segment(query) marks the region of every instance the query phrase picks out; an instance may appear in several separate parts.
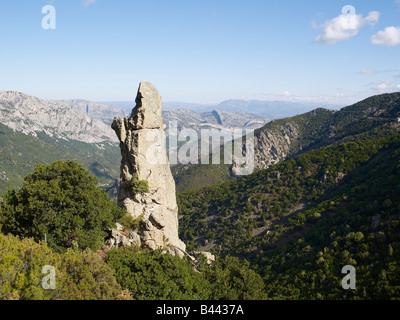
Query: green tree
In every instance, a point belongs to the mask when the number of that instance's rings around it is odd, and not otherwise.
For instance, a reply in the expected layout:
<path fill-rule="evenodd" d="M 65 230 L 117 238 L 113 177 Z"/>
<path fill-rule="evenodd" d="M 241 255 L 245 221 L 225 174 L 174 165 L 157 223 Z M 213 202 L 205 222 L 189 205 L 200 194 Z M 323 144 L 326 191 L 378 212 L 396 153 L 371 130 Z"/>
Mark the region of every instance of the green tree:
<path fill-rule="evenodd" d="M 250 264 L 247 260 L 242 260 L 236 257 L 226 256 L 224 259 L 218 259 L 213 263 L 211 267 L 206 267 L 201 270 L 204 274 L 207 280 L 212 286 L 212 294 L 210 299 L 215 300 L 261 300 L 265 298 L 263 278 L 260 275 L 250 268 Z"/>
<path fill-rule="evenodd" d="M 0 215 L 3 233 L 11 233 L 23 238 L 31 237 L 38 241 L 43 240 L 47 234 L 49 246 L 62 252 L 65 248 L 76 247 L 80 249 L 90 248 L 94 250 L 98 249 L 102 244 L 108 228 L 113 227 L 116 220 L 124 215 L 124 211 L 111 202 L 104 191 L 96 187 L 98 180 L 80 165 L 73 161 L 56 161 L 48 166 L 42 165 L 37 165 L 34 172 L 25 177 L 22 188 L 18 191 L 10 190 L 4 197 L 3 201 L 0 205 Z"/>

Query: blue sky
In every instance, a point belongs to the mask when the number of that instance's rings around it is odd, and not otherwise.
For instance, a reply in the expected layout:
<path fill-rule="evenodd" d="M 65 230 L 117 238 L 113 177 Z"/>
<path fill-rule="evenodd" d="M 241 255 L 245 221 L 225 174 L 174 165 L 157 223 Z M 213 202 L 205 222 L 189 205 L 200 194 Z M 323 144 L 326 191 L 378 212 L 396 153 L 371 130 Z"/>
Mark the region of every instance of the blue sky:
<path fill-rule="evenodd" d="M 165 101 L 175 101 L 199 103 L 216 103 L 229 99 L 282 100 L 304 102 L 317 102 L 346 105 L 375 94 L 400 90 L 400 0 L 367 1 L 303 0 L 140 0 L 56 0 L 50 1 L 28 0 L 1 0 L 0 5 L 0 90 L 16 90 L 45 99 L 68 99 L 77 98 L 97 101 L 134 100 L 139 81 L 150 81 L 156 86 Z M 56 11 L 56 29 L 42 29 L 42 7 L 52 5 Z M 342 8 L 348 4 L 355 8 L 355 15 L 343 15 Z M 344 17 L 347 25 L 343 26 Z"/>

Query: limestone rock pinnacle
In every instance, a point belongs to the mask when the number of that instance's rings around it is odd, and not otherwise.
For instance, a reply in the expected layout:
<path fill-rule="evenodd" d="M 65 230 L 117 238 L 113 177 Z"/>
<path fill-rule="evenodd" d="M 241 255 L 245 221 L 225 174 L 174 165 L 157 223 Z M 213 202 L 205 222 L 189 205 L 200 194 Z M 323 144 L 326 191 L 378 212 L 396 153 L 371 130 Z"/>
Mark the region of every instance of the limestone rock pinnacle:
<path fill-rule="evenodd" d="M 112 126 L 120 141 L 120 145 L 122 158 L 121 165 L 120 186 L 118 198 L 118 204 L 123 208 L 135 219 L 141 219 L 138 229 L 132 232 L 140 237 L 140 242 L 134 234 L 135 244 L 139 242 L 141 247 L 147 249 L 165 248 L 171 254 L 183 256 L 185 251 L 185 245 L 178 237 L 178 209 L 176 201 L 175 183 L 171 173 L 165 147 L 165 143 L 162 120 L 162 114 L 161 97 L 155 87 L 150 82 L 140 82 L 136 100 L 136 105 L 129 118 L 115 118 Z M 148 181 L 148 190 L 139 192 L 132 188 L 132 181 Z"/>
<path fill-rule="evenodd" d="M 141 82 L 139 86 L 138 93 L 136 99 L 136 107 L 132 111 L 131 117 L 133 121 L 133 125 L 138 129 L 158 129 L 162 128 L 162 118 L 161 97 L 155 87 L 151 83 L 147 82 Z"/>

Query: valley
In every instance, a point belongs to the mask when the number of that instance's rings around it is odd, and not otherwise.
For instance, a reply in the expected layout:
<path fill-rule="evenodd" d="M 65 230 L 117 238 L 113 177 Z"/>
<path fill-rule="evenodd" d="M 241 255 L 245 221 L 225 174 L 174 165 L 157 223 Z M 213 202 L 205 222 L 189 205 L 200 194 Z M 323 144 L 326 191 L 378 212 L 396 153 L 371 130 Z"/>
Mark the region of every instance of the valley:
<path fill-rule="evenodd" d="M 238 259 L 249 263 L 249 267 L 263 279 L 265 299 L 385 299 L 400 295 L 398 274 L 400 247 L 399 229 L 400 223 L 400 171 L 400 93 L 375 96 L 337 111 L 320 108 L 294 117 L 275 120 L 255 129 L 255 169 L 253 173 L 242 177 L 232 176 L 232 165 L 181 165 L 170 166 L 178 189 L 177 198 L 179 210 L 179 236 L 185 242 L 188 251 L 208 251 L 222 259 Z M 71 159 L 83 164 L 98 180 L 99 186 L 107 191 L 111 200 L 117 198 L 120 155 L 117 145 L 109 141 L 90 143 L 67 138 L 62 132 L 52 133 L 37 130 L 32 135 L 14 130 L 4 124 L 0 124 L 0 145 L 2 149 L 0 160 L 2 193 L 21 184 L 22 179 L 39 163 L 47 164 L 62 159 Z M 186 122 L 192 129 L 199 130 L 205 125 L 210 127 L 223 126 L 221 116 L 234 119 L 239 114 L 207 113 L 201 115 L 186 111 L 167 112 L 162 115 L 168 120 Z M 346 265 L 356 265 L 358 288 L 350 292 L 341 290 L 337 285 L 341 278 L 340 269 Z M 247 126 L 239 116 L 235 124 L 243 129 Z"/>

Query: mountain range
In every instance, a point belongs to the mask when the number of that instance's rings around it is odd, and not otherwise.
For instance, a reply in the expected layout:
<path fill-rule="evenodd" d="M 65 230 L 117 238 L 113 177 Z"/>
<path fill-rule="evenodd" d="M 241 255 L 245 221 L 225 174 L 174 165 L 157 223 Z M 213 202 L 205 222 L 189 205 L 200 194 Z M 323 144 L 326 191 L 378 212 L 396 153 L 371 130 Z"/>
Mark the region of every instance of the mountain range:
<path fill-rule="evenodd" d="M 365 134 L 373 129 L 389 123 L 398 123 L 399 115 L 399 93 L 375 96 L 339 110 L 331 110 L 320 108 L 296 116 L 272 121 L 261 128 L 254 130 L 254 170 L 264 169 L 307 151 L 339 142 L 359 134 Z M 221 182 L 235 178 L 232 168 L 236 165 L 214 165 L 207 168 L 203 165 L 192 165 L 179 165 L 173 168 L 178 190 L 183 191 Z M 207 170 L 214 172 L 205 178 Z M 246 153 L 244 143 L 242 154 Z"/>
<path fill-rule="evenodd" d="M 240 111 L 272 119 L 276 119 L 290 117 L 307 112 L 319 107 L 336 110 L 340 109 L 344 105 L 336 105 L 316 102 L 310 103 L 305 103 L 286 101 L 245 100 L 238 100 L 231 99 L 219 103 L 211 104 L 186 103 L 182 102 L 163 102 L 163 110 L 171 110 L 184 109 L 200 113 L 211 112 L 214 110 L 218 110 L 226 112 L 235 112 Z M 120 108 L 130 110 L 134 107 L 135 103 L 131 101 L 111 101 L 103 103 Z"/>
<path fill-rule="evenodd" d="M 75 159 L 81 163 L 96 176 L 103 187 L 109 189 L 109 193 L 115 195 L 117 191 L 117 186 L 116 182 L 119 176 L 120 154 L 117 137 L 111 127 L 111 123 L 115 117 L 126 117 L 130 116 L 130 111 L 100 103 L 83 100 L 57 100 L 47 101 L 18 92 L 9 91 L 0 93 L 0 124 L 1 128 L 0 143 L 1 154 L 0 159 L 0 193 L 6 192 L 8 188 L 18 186 L 25 175 L 32 171 L 34 164 L 41 163 L 47 164 L 57 159 Z M 230 112 L 214 111 L 200 114 L 189 110 L 171 110 L 163 112 L 163 119 L 167 135 L 168 124 L 172 121 L 177 122 L 179 131 L 185 128 L 194 129 L 198 131 L 205 128 L 229 130 L 233 128 L 248 129 L 254 129 L 262 126 L 267 123 L 270 119 L 242 112 L 228 113 Z"/>
<path fill-rule="evenodd" d="M 31 96 L 18 92 L 6 91 L 8 92 L 0 92 L 0 122 L 13 130 L 36 137 L 38 132 L 43 132 L 50 137 L 67 140 L 74 140 L 89 143 L 101 143 L 103 142 L 114 143 L 118 142 L 111 128 L 103 122 L 95 118 L 91 118 L 76 108 L 67 104 L 56 104 Z"/>
<path fill-rule="evenodd" d="M 339 110 L 317 109 L 288 118 L 274 120 L 254 130 L 254 172 L 243 177 L 233 176 L 233 165 L 177 165 L 172 168 L 178 192 L 177 199 L 179 210 L 179 236 L 186 244 L 189 251 L 209 251 L 219 257 L 235 256 L 249 264 L 254 272 L 261 276 L 265 295 L 271 299 L 392 299 L 400 296 L 400 92 L 374 96 Z M 90 106 L 81 112 L 67 103 L 51 103 L 18 93 L 6 92 L 0 102 L 0 187 L 4 193 L 8 187 L 18 187 L 24 175 L 31 172 L 35 163 L 49 163 L 59 159 L 71 159 L 83 164 L 112 195 L 117 186 L 116 181 L 119 172 L 120 154 L 117 146 L 105 134 L 89 138 L 84 133 L 85 127 L 93 134 L 102 126 L 88 116 Z M 207 113 L 200 116 L 186 111 L 179 115 L 169 114 L 170 119 L 184 119 L 194 127 L 200 128 L 205 125 L 211 127 L 231 124 L 229 117 L 220 111 Z M 347 266 L 353 267 L 357 275 L 355 289 L 347 290 L 342 286 L 343 270 Z M 255 118 L 248 119 L 246 123 L 239 117 L 243 113 L 235 113 L 244 127 Z M 243 144 L 242 153 L 246 154 L 247 150 Z M 63 110 L 60 114 L 52 108 Z M 68 109 L 74 116 L 68 115 Z"/>
<path fill-rule="evenodd" d="M 262 117 L 241 111 L 229 112 L 215 110 L 208 112 L 199 113 L 186 109 L 178 109 L 176 110 L 171 110 L 163 111 L 163 120 L 165 125 L 173 121 L 177 121 L 178 129 L 187 128 L 195 129 L 198 133 L 202 129 L 218 129 L 222 130 L 239 129 L 256 129 L 271 121 L 271 119 Z"/>

